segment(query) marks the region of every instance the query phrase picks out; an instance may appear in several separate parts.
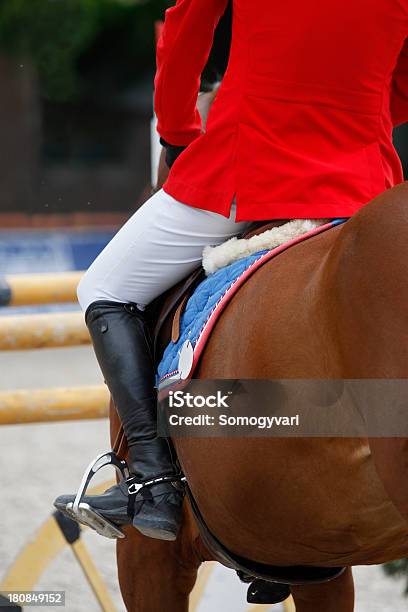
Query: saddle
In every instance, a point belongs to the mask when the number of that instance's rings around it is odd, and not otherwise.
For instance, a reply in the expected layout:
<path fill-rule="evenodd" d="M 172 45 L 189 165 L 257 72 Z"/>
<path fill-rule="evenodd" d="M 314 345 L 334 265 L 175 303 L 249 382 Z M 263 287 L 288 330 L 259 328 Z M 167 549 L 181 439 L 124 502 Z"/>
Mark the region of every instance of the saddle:
<path fill-rule="evenodd" d="M 150 304 L 145 312 L 153 342 L 154 361 L 157 366 L 166 347 L 170 341 L 177 342 L 180 334 L 180 321 L 186 305 L 190 297 L 199 283 L 205 278 L 204 269 L 200 266 L 184 279 L 157 298 Z M 246 239 L 264 232 L 275 227 L 285 224 L 288 220 L 269 221 L 255 222 L 239 236 Z M 127 443 L 122 426 L 117 435 L 113 449 L 120 458 L 124 458 L 127 451 Z"/>
<path fill-rule="evenodd" d="M 185 483 L 186 493 L 203 542 L 216 560 L 228 567 L 235 570 L 242 581 L 250 584 L 247 595 L 248 603 L 277 603 L 287 598 L 290 594 L 289 585 L 309 584 L 325 582 L 337 578 L 346 568 L 335 567 L 291 566 L 287 567 L 269 566 L 238 556 L 228 549 L 211 533 L 202 516 L 187 483 Z M 187 302 L 197 286 L 205 277 L 204 269 L 200 266 L 184 279 L 150 304 L 146 313 L 153 341 L 155 365 L 158 364 L 166 347 L 170 341 L 177 342 L 180 336 L 180 321 Z M 287 220 L 254 223 L 239 237 L 249 238 L 286 223 Z M 119 461 L 124 460 L 127 450 L 127 441 L 121 426 L 112 449 Z"/>

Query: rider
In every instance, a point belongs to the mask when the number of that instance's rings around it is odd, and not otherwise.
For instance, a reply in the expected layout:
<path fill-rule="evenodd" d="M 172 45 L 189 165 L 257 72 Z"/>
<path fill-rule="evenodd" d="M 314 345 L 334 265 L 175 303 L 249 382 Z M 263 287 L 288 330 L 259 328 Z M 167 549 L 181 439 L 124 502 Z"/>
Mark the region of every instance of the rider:
<path fill-rule="evenodd" d="M 234 0 L 233 38 L 228 68 L 212 109 L 204 134 L 196 106 L 199 78 L 208 57 L 216 24 L 226 8 L 227 0 L 178 0 L 175 6 L 167 10 L 164 28 L 157 49 L 157 71 L 155 81 L 155 109 L 158 119 L 158 129 L 171 172 L 163 188 L 150 198 L 126 223 L 89 268 L 78 288 L 78 296 L 101 369 L 119 414 L 128 443 L 130 476 L 101 495 L 83 498 L 95 511 L 117 525 L 132 524 L 144 534 L 160 539 L 175 540 L 181 521 L 182 493 L 176 482 L 180 478 L 167 439 L 157 437 L 155 380 L 150 342 L 143 309 L 155 298 L 198 266 L 204 246 L 218 244 L 242 231 L 249 221 L 267 219 L 348 217 L 381 192 L 403 180 L 401 165 L 391 140 L 392 124 L 408 119 L 407 91 L 408 52 L 404 42 L 408 35 L 408 0 L 389 5 L 389 0 L 379 0 L 373 5 L 365 0 L 335 0 L 311 5 L 300 0 L 277 4 L 266 0 Z M 63 495 L 54 502 L 63 512 L 75 496 Z M 134 484 L 145 484 L 136 492 Z"/>

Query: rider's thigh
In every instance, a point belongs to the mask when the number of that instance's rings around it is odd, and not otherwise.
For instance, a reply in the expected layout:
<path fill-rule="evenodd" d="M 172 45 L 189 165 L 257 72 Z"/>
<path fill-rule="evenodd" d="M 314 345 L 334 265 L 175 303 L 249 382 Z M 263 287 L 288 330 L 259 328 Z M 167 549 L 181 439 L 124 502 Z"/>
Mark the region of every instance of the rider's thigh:
<path fill-rule="evenodd" d="M 161 189 L 134 213 L 95 260 L 83 277 L 78 287 L 78 298 L 83 311 L 93 302 L 99 300 L 108 300 L 120 302 L 133 302 L 143 306 L 149 304 L 152 300 L 183 278 L 201 263 L 203 248 L 208 245 L 216 245 L 241 232 L 249 224 L 245 222 L 235 223 L 235 205 L 231 205 L 231 214 L 228 218 L 216 213 L 196 208 L 180 203 Z"/>

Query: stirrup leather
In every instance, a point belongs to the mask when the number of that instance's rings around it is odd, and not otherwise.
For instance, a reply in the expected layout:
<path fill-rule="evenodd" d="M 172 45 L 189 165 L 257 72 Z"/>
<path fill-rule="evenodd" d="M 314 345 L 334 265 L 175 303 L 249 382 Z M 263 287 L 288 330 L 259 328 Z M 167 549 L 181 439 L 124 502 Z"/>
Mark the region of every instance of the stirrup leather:
<path fill-rule="evenodd" d="M 91 527 L 101 535 L 110 538 L 124 538 L 125 534 L 113 523 L 92 509 L 87 503 L 82 501 L 91 480 L 96 473 L 103 467 L 110 465 L 114 466 L 119 473 L 122 479 L 129 479 L 129 471 L 128 466 L 125 460 L 120 460 L 112 450 L 98 455 L 88 466 L 85 471 L 74 501 L 67 504 L 66 511 L 74 520 L 78 521 L 87 526 Z"/>

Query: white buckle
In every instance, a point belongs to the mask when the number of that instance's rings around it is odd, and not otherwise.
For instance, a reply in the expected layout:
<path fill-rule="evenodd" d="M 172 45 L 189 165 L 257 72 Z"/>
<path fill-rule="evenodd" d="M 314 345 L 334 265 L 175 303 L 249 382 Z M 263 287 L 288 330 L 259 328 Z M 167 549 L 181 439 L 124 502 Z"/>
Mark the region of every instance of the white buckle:
<path fill-rule="evenodd" d="M 128 485 L 128 494 L 137 494 L 137 493 L 144 485 L 140 483 L 130 483 L 132 484 Z"/>

